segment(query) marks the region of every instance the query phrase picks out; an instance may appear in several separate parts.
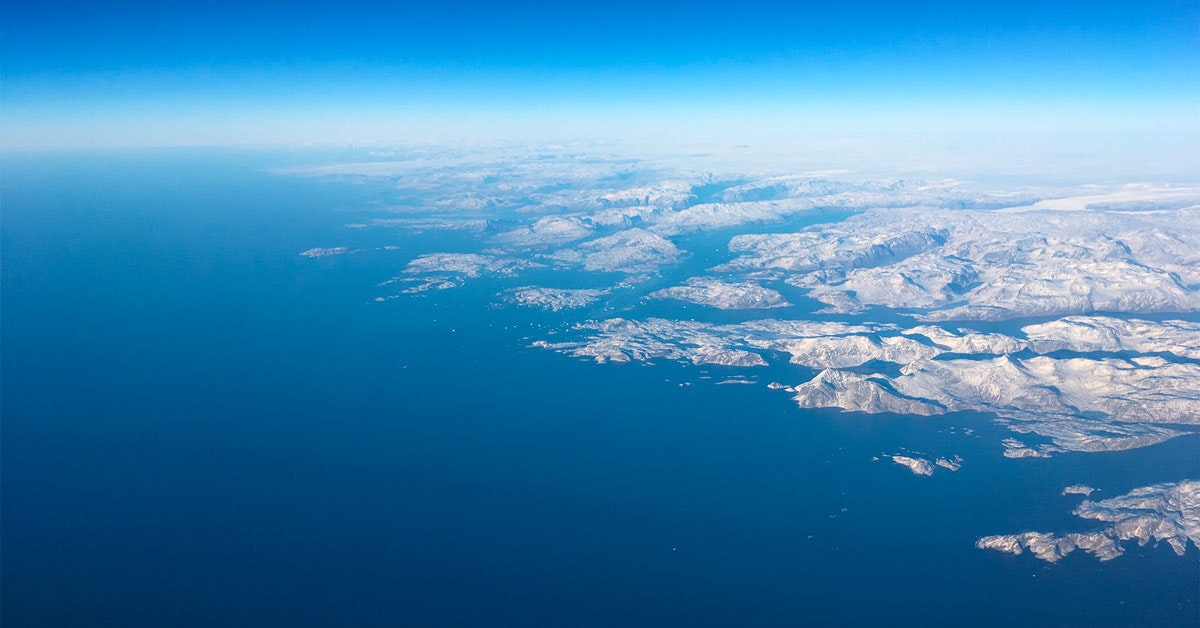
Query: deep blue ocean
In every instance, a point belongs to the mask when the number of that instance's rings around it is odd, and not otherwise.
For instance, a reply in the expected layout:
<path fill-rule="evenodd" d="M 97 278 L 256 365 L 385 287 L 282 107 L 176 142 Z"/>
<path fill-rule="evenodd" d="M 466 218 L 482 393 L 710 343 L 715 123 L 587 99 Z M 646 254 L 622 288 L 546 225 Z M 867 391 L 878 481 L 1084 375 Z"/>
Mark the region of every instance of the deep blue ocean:
<path fill-rule="evenodd" d="M 1060 496 L 1061 487 L 1081 481 L 1111 497 L 1148 484 L 1200 477 L 1197 436 L 1127 453 L 1062 455 L 1046 460 L 1005 460 L 998 441 L 1009 434 L 982 415 L 909 418 L 798 410 L 786 395 L 757 386 L 704 385 L 695 368 L 669 364 L 599 365 L 527 346 L 564 325 L 565 315 L 493 306 L 498 291 L 527 281 L 482 279 L 425 297 L 374 303 L 378 283 L 433 246 L 418 239 L 467 237 L 371 230 L 358 233 L 359 244 L 397 244 L 399 251 L 309 259 L 296 255 L 307 248 L 343 244 L 346 229 L 379 194 L 373 185 L 277 175 L 270 168 L 340 158 L 337 154 L 149 151 L 4 157 L 2 176 L 2 621 L 5 626 L 789 626 L 866 625 L 981 626 L 1196 626 L 1200 611 L 1200 558 L 1194 547 L 1181 559 L 1166 546 L 1127 547 L 1126 555 L 1104 564 L 1079 551 L 1054 564 L 974 548 L 977 537 L 1030 529 L 1061 532 L 1095 527 L 1069 514 L 1080 498 Z M 965 458 L 962 471 L 921 478 L 876 457 L 902 448 Z"/>

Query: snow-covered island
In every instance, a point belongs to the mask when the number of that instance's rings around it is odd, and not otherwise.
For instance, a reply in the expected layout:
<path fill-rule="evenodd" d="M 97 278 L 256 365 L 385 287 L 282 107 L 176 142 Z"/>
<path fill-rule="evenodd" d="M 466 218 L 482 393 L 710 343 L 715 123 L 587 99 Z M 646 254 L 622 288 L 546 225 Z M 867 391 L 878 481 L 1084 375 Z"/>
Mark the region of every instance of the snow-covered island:
<path fill-rule="evenodd" d="M 586 289 L 559 289 L 543 287 L 526 286 L 513 289 L 504 295 L 506 301 L 524 307 L 532 307 L 555 312 L 563 310 L 585 307 L 594 303 L 609 292 L 608 290 Z"/>
<path fill-rule="evenodd" d="M 313 258 L 343 255 L 351 252 L 350 248 L 343 246 L 337 247 L 314 247 L 299 253 L 299 256 Z"/>
<path fill-rule="evenodd" d="M 1184 556 L 1189 544 L 1200 548 L 1200 481 L 1190 481 L 1162 484 L 1135 489 L 1128 494 L 1095 502 L 1085 501 L 1073 511 L 1076 516 L 1106 524 L 1099 529 L 1089 532 L 1060 534 L 1031 532 L 983 537 L 975 544 L 981 549 L 989 549 L 1019 555 L 1027 550 L 1042 561 L 1055 562 L 1079 548 L 1106 562 L 1123 554 L 1125 541 L 1134 541 L 1143 546 L 1149 543 L 1167 543 L 1177 555 Z"/>
<path fill-rule="evenodd" d="M 790 305 L 779 292 L 750 282 L 731 283 L 708 277 L 697 277 L 689 279 L 684 285 L 663 289 L 650 294 L 650 298 L 659 299 L 674 299 L 727 310 L 756 309 L 768 309 L 786 307 Z"/>

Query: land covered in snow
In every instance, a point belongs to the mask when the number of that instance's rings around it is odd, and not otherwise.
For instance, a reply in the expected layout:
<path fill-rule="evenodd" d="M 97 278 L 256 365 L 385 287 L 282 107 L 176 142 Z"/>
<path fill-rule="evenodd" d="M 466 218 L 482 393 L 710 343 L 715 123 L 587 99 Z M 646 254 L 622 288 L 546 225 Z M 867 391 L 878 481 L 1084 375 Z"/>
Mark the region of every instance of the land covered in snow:
<path fill-rule="evenodd" d="M 933 475 L 936 470 L 940 469 L 951 472 L 960 470 L 962 466 L 962 457 L 956 456 L 951 458 L 939 457 L 932 460 L 924 456 L 913 454 L 894 454 L 889 457 L 895 464 L 905 467 L 915 475 L 928 477 Z"/>
<path fill-rule="evenodd" d="M 788 273 L 787 282 L 810 291 L 810 296 L 825 303 L 827 312 L 858 313 L 877 307 L 911 311 L 914 317 L 927 321 L 1002 320 L 1015 318 L 1112 312 L 1135 313 L 1192 312 L 1200 310 L 1200 207 L 1149 212 L 1106 212 L 1086 211 L 1040 215 L 926 208 L 870 210 L 839 223 L 790 233 L 734 236 L 728 246 L 738 257 L 716 268 L 724 272 L 776 270 Z"/>
<path fill-rule="evenodd" d="M 559 289 L 527 286 L 513 289 L 505 294 L 505 299 L 511 303 L 526 307 L 532 307 L 555 312 L 563 310 L 585 307 L 594 303 L 607 294 L 609 290 L 585 289 Z"/>
<path fill-rule="evenodd" d="M 1018 555 L 1028 551 L 1041 560 L 1054 563 L 1077 549 L 1085 550 L 1103 562 L 1123 555 L 1127 542 L 1132 541 L 1140 545 L 1166 543 L 1178 555 L 1185 556 L 1189 544 L 1200 548 L 1200 481 L 1190 480 L 1138 488 L 1125 495 L 1098 501 L 1084 501 L 1073 512 L 1076 516 L 1102 524 L 1091 531 L 1060 534 L 1041 532 L 1027 532 L 983 537 L 976 542 L 977 547 Z"/>
<path fill-rule="evenodd" d="M 417 294 L 450 294 L 467 282 L 491 282 L 499 301 L 563 315 L 562 327 L 531 341 L 539 347 L 602 363 L 671 361 L 724 370 L 723 381 L 745 381 L 753 369 L 771 369 L 772 388 L 786 392 L 798 407 L 913 416 L 983 413 L 1013 432 L 994 445 L 1007 458 L 1032 460 L 1068 452 L 1108 452 L 1150 446 L 1200 429 L 1200 188 L 1140 183 L 1063 187 L 1026 186 L 1001 189 L 955 180 L 716 170 L 686 159 L 654 161 L 555 147 L 541 151 L 411 150 L 390 160 L 306 169 L 295 174 L 384 182 L 396 197 L 369 210 L 346 236 L 392 228 L 409 239 L 428 230 L 460 237 L 455 246 L 377 246 L 354 242 L 304 251 L 305 258 L 383 249 L 396 258 L 394 276 L 380 283 L 380 301 Z M 983 539 L 980 546 L 1059 557 L 1078 547 L 1105 557 L 1121 553 L 1121 541 L 1143 537 L 1151 519 L 1120 519 L 1132 502 L 1115 499 L 1083 503 L 1076 514 L 1111 524 L 1103 530 L 1073 535 L 1030 533 Z M 919 475 L 957 468 L 961 461 L 899 453 L 891 459 Z M 1165 496 L 1159 517 L 1195 494 L 1195 482 L 1144 489 Z M 640 309 L 666 299 L 704 306 L 686 308 L 687 319 L 646 316 Z M 1195 540 L 1194 529 L 1187 533 L 1157 533 L 1145 538 Z M 1083 485 L 1065 491 L 1088 497 Z M 555 285 L 587 285 L 588 289 L 560 289 Z"/>
<path fill-rule="evenodd" d="M 779 292 L 750 282 L 731 283 L 708 277 L 696 277 L 688 280 L 682 285 L 660 290 L 650 294 L 650 298 L 665 299 L 675 299 L 726 310 L 753 309 L 767 309 L 785 307 L 790 305 Z"/>
<path fill-rule="evenodd" d="M 934 467 L 928 460 L 901 455 L 893 455 L 891 458 L 894 463 L 906 467 L 914 474 L 920 476 L 932 476 Z"/>
<path fill-rule="evenodd" d="M 991 414 L 1022 436 L 1004 442 L 1005 455 L 1016 458 L 1043 457 L 1060 451 L 1105 451 L 1150 445 L 1193 430 L 1200 421 L 1200 322 L 1161 315 L 1200 313 L 1200 188 L 1149 184 L 996 190 L 951 180 L 831 179 L 807 174 L 706 172 L 671 163 L 564 152 L 519 155 L 470 151 L 430 153 L 414 150 L 402 159 L 313 169 L 303 174 L 386 180 L 412 198 L 382 209 L 396 215 L 363 222 L 402 229 L 451 221 L 487 228 L 475 235 L 477 251 L 415 252 L 396 276 L 379 284 L 404 294 L 449 290 L 474 280 L 518 281 L 526 271 L 593 273 L 595 289 L 563 290 L 523 282 L 500 291 L 503 301 L 557 312 L 604 304 L 617 284 L 636 297 L 638 286 L 696 258 L 688 238 L 698 232 L 722 232 L 728 253 L 707 267 L 640 295 L 650 299 L 672 299 L 723 310 L 768 310 L 792 305 L 773 285 L 786 284 L 821 305 L 821 320 L 762 320 L 720 325 L 693 320 L 642 319 L 626 305 L 618 319 L 582 321 L 564 337 L 538 345 L 603 362 L 667 359 L 739 368 L 767 366 L 783 356 L 797 369 L 789 390 L 798 406 L 912 415 L 973 411 Z M 353 250 L 347 246 L 305 250 L 304 256 L 331 255 Z M 1036 318 L 1023 326 L 992 328 L 994 321 Z M 787 224 L 801 215 L 814 224 L 788 229 Z M 872 323 L 873 313 L 890 313 L 888 324 Z"/>
<path fill-rule="evenodd" d="M 299 253 L 300 256 L 312 258 L 342 255 L 351 252 L 349 248 L 343 246 L 341 247 L 335 247 L 327 248 L 317 247 L 309 249 Z"/>
<path fill-rule="evenodd" d="M 1015 439 L 1004 443 L 1009 457 L 1042 457 L 1060 451 L 1109 451 L 1148 446 L 1200 428 L 1200 364 L 1188 357 L 1196 340 L 1195 325 L 1180 321 L 1123 321 L 1106 317 L 1076 317 L 1059 325 L 1037 324 L 1010 335 L 922 325 L 904 329 L 895 325 L 765 320 L 719 325 L 691 321 L 614 319 L 578 325 L 579 341 L 542 342 L 537 345 L 605 363 L 662 359 L 731 366 L 766 366 L 773 355 L 786 354 L 790 363 L 817 371 L 813 377 L 787 388 L 800 408 L 835 408 L 855 412 L 933 415 L 970 410 L 994 415 L 1015 432 L 1035 435 L 1046 441 L 1034 449 Z M 1093 330 L 1102 329 L 1113 346 L 1133 346 L 1145 337 L 1154 338 L 1154 354 L 1094 352 Z M 864 364 L 894 364 L 898 375 L 861 371 Z M 1074 344 L 1072 330 L 1080 330 L 1081 342 Z"/>
<path fill-rule="evenodd" d="M 389 226 L 400 230 L 457 229 L 471 232 L 494 254 L 564 269 L 645 277 L 660 273 L 690 257 L 685 240 L 694 233 L 723 232 L 732 258 L 713 265 L 720 278 L 700 276 L 657 295 L 734 308 L 744 302 L 722 286 L 755 286 L 737 276 L 769 272 L 825 305 L 825 312 L 851 314 L 882 308 L 900 310 L 924 321 L 993 321 L 1017 318 L 1109 313 L 1139 314 L 1200 311 L 1200 188 L 1143 184 L 998 190 L 953 180 L 837 179 L 782 172 L 714 172 L 683 161 L 640 161 L 609 155 L 558 150 L 525 154 L 518 149 L 433 152 L 415 149 L 393 160 L 302 169 L 292 173 L 386 181 L 398 190 L 396 204 L 380 204 L 377 215 L 356 225 Z M 787 302 L 783 297 L 753 290 L 744 303 L 752 307 L 774 307 Z M 786 225 L 800 217 L 817 224 L 792 230 Z M 330 254 L 346 246 L 307 250 L 306 255 Z"/>

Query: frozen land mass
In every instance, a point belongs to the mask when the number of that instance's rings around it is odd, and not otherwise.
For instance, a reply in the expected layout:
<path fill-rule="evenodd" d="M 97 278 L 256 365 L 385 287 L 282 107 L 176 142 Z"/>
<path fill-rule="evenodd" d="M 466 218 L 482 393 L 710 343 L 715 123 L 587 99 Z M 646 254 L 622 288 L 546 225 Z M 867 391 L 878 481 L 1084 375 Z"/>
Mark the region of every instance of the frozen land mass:
<path fill-rule="evenodd" d="M 1178 556 L 1184 556 L 1189 544 L 1200 547 L 1200 481 L 1189 480 L 1177 483 L 1167 483 L 1135 489 L 1128 494 L 1095 502 L 1085 500 L 1072 513 L 1079 517 L 1100 522 L 1104 525 L 1092 531 L 1060 534 L 1043 532 L 1028 532 L 983 537 L 977 541 L 976 547 L 1018 555 L 1028 551 L 1041 560 L 1053 563 L 1080 548 L 1103 562 L 1121 556 L 1128 541 L 1135 541 L 1140 547 L 1152 543 L 1167 543 Z"/>
<path fill-rule="evenodd" d="M 767 309 L 785 307 L 790 305 L 779 292 L 753 283 L 745 282 L 729 283 L 714 278 L 696 277 L 688 280 L 684 285 L 663 289 L 650 294 L 650 298 L 663 299 L 674 299 L 711 307 L 728 310 L 757 309 Z"/>
<path fill-rule="evenodd" d="M 1014 432 L 1037 435 L 1051 441 L 1033 449 L 1014 439 L 1004 444 L 1006 457 L 1043 457 L 1059 451 L 1111 451 L 1147 446 L 1193 431 L 1200 425 L 1200 364 L 1190 360 L 1188 347 L 1196 344 L 1193 324 L 1176 321 L 1119 320 L 1108 317 L 1075 317 L 1058 325 L 1049 323 L 1027 326 L 1019 336 L 922 325 L 904 329 L 888 324 L 849 324 L 833 322 L 762 320 L 720 325 L 692 321 L 612 319 L 581 324 L 572 332 L 584 338 L 538 345 L 580 357 L 619 362 L 664 359 L 733 366 L 765 366 L 776 352 L 788 355 L 790 363 L 819 370 L 815 377 L 789 388 L 799 407 L 836 408 L 852 412 L 934 415 L 962 410 L 993 414 Z M 1154 354 L 1115 356 L 1097 352 L 1092 336 L 1072 331 L 1102 329 L 1113 346 L 1152 348 Z M 894 364 L 896 374 L 864 373 L 859 367 L 875 363 Z"/>
<path fill-rule="evenodd" d="M 505 295 L 505 299 L 509 302 L 524 307 L 531 307 L 554 312 L 565 310 L 585 307 L 593 304 L 609 292 L 608 290 L 590 289 L 561 289 L 527 286 L 510 290 Z"/>
<path fill-rule="evenodd" d="M 454 252 L 413 251 L 413 260 L 379 287 L 401 284 L 402 289 L 377 300 L 446 291 L 474 281 L 495 281 L 498 300 L 547 311 L 618 311 L 620 318 L 578 321 L 533 345 L 606 364 L 671 360 L 688 365 L 729 369 L 723 381 L 748 381 L 738 369 L 771 369 L 772 389 L 785 390 L 799 407 L 916 416 L 984 412 L 1013 433 L 995 445 L 1009 459 L 1037 459 L 1065 452 L 1106 452 L 1147 446 L 1200 430 L 1200 218 L 1200 188 L 1142 183 L 991 189 L 963 181 L 855 177 L 836 172 L 806 173 L 717 169 L 697 158 L 629 159 L 602 147 L 505 147 L 450 149 L 414 148 L 387 160 L 292 170 L 291 174 L 377 180 L 406 197 L 352 223 L 409 232 L 453 230 L 462 237 Z M 1035 533 L 990 538 L 989 544 L 1056 557 L 1080 547 L 1104 557 L 1119 552 L 1133 519 L 1114 520 L 1127 504 L 1116 499 L 1080 505 L 1079 515 L 1109 522 L 1110 528 L 1071 536 Z M 647 299 L 673 299 L 723 311 L 688 308 L 688 321 L 644 316 Z M 808 306 L 817 303 L 811 320 L 746 319 L 748 312 Z M 960 460 L 897 455 L 909 470 L 952 470 Z M 1169 505 L 1195 497 L 1195 482 L 1175 485 L 1158 517 L 1174 512 Z M 359 242 L 358 247 L 314 248 L 301 254 L 313 257 L 374 249 Z M 585 285 L 595 288 L 573 290 L 533 286 L 523 275 L 537 268 L 539 285 Z M 1188 535 L 1163 532 L 1159 537 L 1177 548 Z M 543 275 L 570 273 L 560 284 Z"/>

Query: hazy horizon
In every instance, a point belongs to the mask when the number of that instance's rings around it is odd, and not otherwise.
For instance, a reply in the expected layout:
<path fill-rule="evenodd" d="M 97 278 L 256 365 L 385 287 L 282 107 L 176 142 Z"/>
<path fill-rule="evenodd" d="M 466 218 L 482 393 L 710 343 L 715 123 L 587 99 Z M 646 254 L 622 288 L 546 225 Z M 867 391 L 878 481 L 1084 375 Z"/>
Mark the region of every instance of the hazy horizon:
<path fill-rule="evenodd" d="M 802 153 L 849 168 L 943 168 L 948 165 L 1033 172 L 1082 168 L 1132 178 L 1158 172 L 1187 178 L 1200 140 L 1200 15 L 1193 3 L 1158 3 L 1121 7 L 1072 2 L 1047 8 L 1036 3 L 934 3 L 917 9 L 877 2 L 800 8 L 769 1 L 736 6 L 619 3 L 596 7 L 454 5 L 431 7 L 330 7 L 265 3 L 156 6 L 130 3 L 101 7 L 60 3 L 5 7 L 3 31 L 3 151 L 196 146 L 375 146 L 472 141 L 544 142 L 599 141 L 663 151 L 750 149 L 783 155 Z"/>

